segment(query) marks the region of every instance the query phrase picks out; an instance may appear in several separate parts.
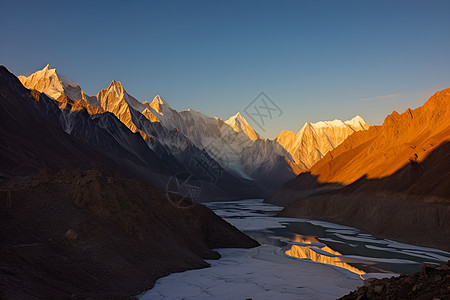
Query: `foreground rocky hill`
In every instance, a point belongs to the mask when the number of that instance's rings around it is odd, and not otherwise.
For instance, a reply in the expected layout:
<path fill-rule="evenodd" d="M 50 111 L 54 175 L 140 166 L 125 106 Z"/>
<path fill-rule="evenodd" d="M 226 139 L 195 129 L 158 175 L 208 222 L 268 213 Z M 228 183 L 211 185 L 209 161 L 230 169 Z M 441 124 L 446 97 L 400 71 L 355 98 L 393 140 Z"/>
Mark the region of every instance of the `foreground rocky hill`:
<path fill-rule="evenodd" d="M 0 255 L 2 259 L 0 282 L 0 289 L 6 299 L 85 299 L 90 297 L 97 299 L 112 299 L 136 295 L 152 286 L 155 280 L 170 273 L 209 266 L 203 259 L 217 259 L 221 255 L 210 249 L 228 247 L 254 247 L 258 244 L 200 204 L 187 208 L 181 208 L 168 201 L 166 194 L 142 181 L 106 176 L 97 171 L 77 171 L 63 170 L 58 172 L 45 171 L 29 179 L 4 180 L 0 182 L 0 233 L 2 240 Z"/>
<path fill-rule="evenodd" d="M 427 264 L 422 264 L 420 272 L 396 277 L 380 279 L 371 278 L 365 281 L 364 286 L 339 299 L 342 300 L 351 300 L 356 299 L 361 300 L 365 299 L 384 300 L 408 300 L 412 299 L 421 300 L 438 299 L 442 300 L 446 299 L 450 299 L 450 261 L 442 266 Z"/>

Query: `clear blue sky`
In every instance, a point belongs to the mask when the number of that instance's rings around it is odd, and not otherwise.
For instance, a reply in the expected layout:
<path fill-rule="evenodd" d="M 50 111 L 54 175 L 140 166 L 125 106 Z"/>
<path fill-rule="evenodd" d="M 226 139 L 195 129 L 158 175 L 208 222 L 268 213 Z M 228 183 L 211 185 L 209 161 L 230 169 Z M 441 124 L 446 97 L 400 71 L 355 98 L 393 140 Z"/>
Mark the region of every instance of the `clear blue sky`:
<path fill-rule="evenodd" d="M 450 1 L 438 0 L 408 1 L 320 1 L 240 1 L 64 1 L 1 1 L 0 36 L 0 62 L 16 75 L 29 74 L 49 63 L 60 73 L 76 80 L 87 94 L 95 94 L 102 88 L 106 88 L 113 79 L 121 81 L 129 93 L 141 101 L 150 100 L 157 94 L 162 95 L 172 107 L 178 110 L 192 108 L 213 116 L 226 118 L 242 110 L 262 91 L 271 97 L 284 112 L 282 116 L 271 121 L 264 131 L 258 130 L 263 136 L 272 138 L 283 129 L 298 131 L 305 121 L 331 120 L 335 118 L 348 119 L 359 113 L 369 124 L 381 124 L 387 114 L 394 110 L 401 112 L 407 108 L 420 106 L 437 90 L 450 87 Z"/>

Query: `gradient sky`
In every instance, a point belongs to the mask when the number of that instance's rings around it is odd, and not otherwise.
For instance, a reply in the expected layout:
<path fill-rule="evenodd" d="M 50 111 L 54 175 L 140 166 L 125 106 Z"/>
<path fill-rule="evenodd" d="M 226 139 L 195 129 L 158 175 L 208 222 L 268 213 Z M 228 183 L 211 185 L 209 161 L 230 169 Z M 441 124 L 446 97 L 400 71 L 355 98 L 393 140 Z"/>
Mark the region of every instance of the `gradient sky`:
<path fill-rule="evenodd" d="M 283 110 L 282 116 L 269 121 L 264 131 L 255 127 L 264 137 L 274 138 L 282 129 L 298 131 L 306 121 L 315 122 L 320 120 L 347 119 L 359 114 L 370 124 L 381 124 L 386 116 L 394 110 L 402 112 L 408 107 L 414 108 L 423 104 L 435 91 L 450 87 L 450 1 L 438 0 L 408 1 L 240 1 L 1 1 L 0 36 L 0 63 L 17 75 L 30 74 L 48 63 L 60 73 L 77 81 L 85 92 L 91 95 L 108 86 L 112 79 L 121 81 L 127 91 L 141 101 L 151 100 L 158 93 L 175 109 L 182 110 L 190 108 L 225 119 L 244 109 L 262 90 Z"/>

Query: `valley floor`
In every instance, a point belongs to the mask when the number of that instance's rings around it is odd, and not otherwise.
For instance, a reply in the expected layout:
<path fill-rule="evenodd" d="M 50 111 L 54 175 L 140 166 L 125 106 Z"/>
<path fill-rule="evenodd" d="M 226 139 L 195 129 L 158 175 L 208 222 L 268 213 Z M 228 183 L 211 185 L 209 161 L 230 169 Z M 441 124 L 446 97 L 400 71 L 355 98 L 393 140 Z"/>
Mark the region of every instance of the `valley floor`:
<path fill-rule="evenodd" d="M 336 299 L 346 294 L 363 284 L 362 279 L 356 274 L 341 268 L 329 266 L 308 261 L 296 260 L 286 257 L 280 248 L 268 245 L 264 245 L 253 249 L 220 249 L 221 259 L 208 261 L 212 267 L 205 269 L 195 270 L 172 274 L 158 280 L 153 289 L 141 295 L 139 299 L 143 300 L 158 299 L 304 299 Z"/>
<path fill-rule="evenodd" d="M 437 249 L 422 247 L 400 243 L 391 240 L 377 239 L 354 228 L 320 221 L 301 219 L 272 217 L 282 208 L 264 203 L 258 199 L 230 202 L 216 202 L 206 204 L 218 215 L 259 242 L 262 246 L 250 249 L 216 249 L 223 256 L 218 260 L 207 260 L 211 267 L 171 274 L 158 280 L 152 289 L 138 296 L 139 300 L 160 299 L 337 299 L 364 285 L 363 279 L 372 278 L 387 278 L 402 273 L 408 274 L 419 270 L 421 263 L 427 261 L 437 264 L 450 260 L 450 253 Z"/>

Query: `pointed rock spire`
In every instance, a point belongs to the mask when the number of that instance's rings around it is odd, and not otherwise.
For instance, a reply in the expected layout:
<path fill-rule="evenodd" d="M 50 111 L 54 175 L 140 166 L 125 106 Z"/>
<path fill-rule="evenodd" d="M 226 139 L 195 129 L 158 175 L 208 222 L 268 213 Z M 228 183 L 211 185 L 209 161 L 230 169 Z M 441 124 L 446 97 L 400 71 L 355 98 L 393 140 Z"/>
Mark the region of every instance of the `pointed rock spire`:
<path fill-rule="evenodd" d="M 259 138 L 260 138 L 260 136 L 251 126 L 242 115 L 238 112 L 227 120 L 226 119 L 225 123 L 232 127 L 235 132 L 239 132 L 241 131 L 243 132 L 253 141 Z"/>
<path fill-rule="evenodd" d="M 171 107 L 167 104 L 167 103 L 160 95 L 156 95 L 151 103 L 149 104 L 151 108 L 160 113 L 164 110 Z"/>

